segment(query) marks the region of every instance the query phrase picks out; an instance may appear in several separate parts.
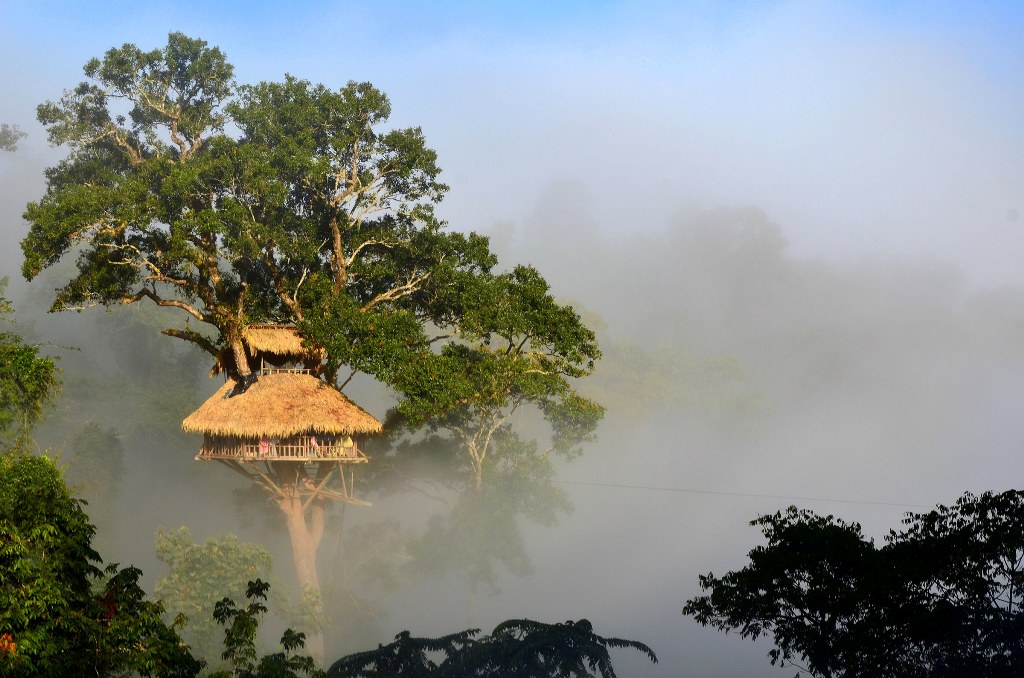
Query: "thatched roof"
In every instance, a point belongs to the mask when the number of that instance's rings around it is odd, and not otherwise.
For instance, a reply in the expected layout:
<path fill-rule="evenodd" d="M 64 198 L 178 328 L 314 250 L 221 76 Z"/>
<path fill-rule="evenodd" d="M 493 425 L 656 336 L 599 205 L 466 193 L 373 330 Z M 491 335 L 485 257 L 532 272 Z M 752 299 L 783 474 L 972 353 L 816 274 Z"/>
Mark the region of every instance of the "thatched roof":
<path fill-rule="evenodd" d="M 254 324 L 248 326 L 243 330 L 242 337 L 251 354 L 266 353 L 297 358 L 308 357 L 322 359 L 322 351 L 307 348 L 302 346 L 302 339 L 298 334 L 294 326 L 265 324 Z"/>
<path fill-rule="evenodd" d="M 248 437 L 266 436 L 281 437 L 310 433 L 347 435 L 381 432 L 382 426 L 380 422 L 330 385 L 311 375 L 298 373 L 277 373 L 262 376 L 242 394 L 225 398 L 226 393 L 236 385 L 230 380 L 181 423 L 185 431 L 229 436 Z"/>

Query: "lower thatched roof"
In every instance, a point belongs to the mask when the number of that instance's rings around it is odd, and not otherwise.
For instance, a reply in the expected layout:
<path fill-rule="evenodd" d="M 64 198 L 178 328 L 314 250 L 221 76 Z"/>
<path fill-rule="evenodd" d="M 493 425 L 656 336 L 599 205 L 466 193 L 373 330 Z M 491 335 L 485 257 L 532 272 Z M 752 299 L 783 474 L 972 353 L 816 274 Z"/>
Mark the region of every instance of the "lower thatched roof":
<path fill-rule="evenodd" d="M 257 437 L 261 436 L 282 437 L 307 433 L 347 435 L 381 432 L 383 426 L 377 419 L 354 403 L 336 389 L 314 376 L 298 373 L 277 373 L 262 376 L 242 394 L 225 398 L 226 393 L 236 385 L 230 380 L 182 423 L 184 431 L 238 437 Z"/>

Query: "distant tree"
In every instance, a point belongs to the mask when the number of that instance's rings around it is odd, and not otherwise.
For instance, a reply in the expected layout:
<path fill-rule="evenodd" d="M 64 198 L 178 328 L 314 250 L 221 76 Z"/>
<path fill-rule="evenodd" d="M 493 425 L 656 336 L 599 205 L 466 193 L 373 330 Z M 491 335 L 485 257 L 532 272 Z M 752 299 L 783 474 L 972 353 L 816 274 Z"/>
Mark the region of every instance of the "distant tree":
<path fill-rule="evenodd" d="M 662 415 L 668 412 L 675 414 L 690 413 L 701 421 L 720 424 L 734 430 L 767 409 L 760 393 L 754 387 L 746 371 L 736 358 L 725 355 L 699 357 L 678 342 L 664 341 L 652 347 L 624 340 L 602 343 L 603 357 L 600 367 L 589 382 L 588 389 L 602 403 L 613 409 L 621 416 L 639 418 Z"/>
<path fill-rule="evenodd" d="M 19 129 L 16 125 L 12 125 L 7 123 L 0 123 L 0 150 L 12 152 L 16 150 L 18 141 L 27 135 Z"/>
<path fill-rule="evenodd" d="M 776 647 L 769 653 L 772 663 L 793 666 L 810 675 L 826 677 L 1011 676 L 1024 672 L 1024 502 L 1024 492 L 1009 491 L 999 494 L 963 495 L 953 507 L 941 506 L 926 514 L 906 514 L 904 531 L 891 531 L 880 549 L 864 537 L 859 525 L 791 507 L 787 512 L 760 517 L 751 524 L 761 528 L 768 543 L 751 550 L 747 567 L 720 577 L 710 574 L 700 577 L 701 587 L 709 593 L 686 602 L 683 613 L 722 631 L 738 630 L 742 638 L 772 637 Z"/>
<path fill-rule="evenodd" d="M 471 629 L 439 638 L 414 638 L 406 631 L 397 635 L 394 642 L 375 650 L 347 656 L 331 666 L 327 675 L 333 678 L 372 678 L 401 675 L 416 678 L 439 678 L 445 676 L 476 676 L 536 678 L 588 678 L 595 675 L 604 678 L 614 678 L 615 674 L 608 651 L 609 648 L 627 648 L 642 652 L 653 662 L 658 662 L 655 653 L 645 644 L 635 641 L 597 636 L 589 620 L 569 621 L 562 624 L 548 624 L 527 619 L 507 620 L 498 625 L 490 635 L 477 639 L 478 629 Z M 436 663 L 429 655 L 439 658 Z"/>
<path fill-rule="evenodd" d="M 154 592 L 172 617 L 183 616 L 187 621 L 180 633 L 189 643 L 196 655 L 208 660 L 218 655 L 222 647 L 218 624 L 213 613 L 218 602 L 225 597 L 241 599 L 246 595 L 250 581 L 269 577 L 272 564 L 271 554 L 259 545 L 245 543 L 230 534 L 208 539 L 201 544 L 195 543 L 188 528 L 182 527 L 175 530 L 158 529 L 155 538 L 156 557 L 168 567 L 168 573 L 159 579 Z"/>
<path fill-rule="evenodd" d="M 125 474 L 124 449 L 116 429 L 102 426 L 94 422 L 87 422 L 75 433 L 71 446 L 73 471 L 75 479 L 88 485 L 106 482 L 108 491 L 122 480 Z"/>
<path fill-rule="evenodd" d="M 599 354 L 595 337 L 572 308 L 556 302 L 536 270 L 520 266 L 509 274 L 482 274 L 466 281 L 450 324 L 438 328 L 428 342 L 397 360 L 392 384 L 403 398 L 385 423 L 391 440 L 372 442 L 372 460 L 362 477 L 368 486 L 380 492 L 409 487 L 441 502 L 448 510 L 431 518 L 427 531 L 411 539 L 403 554 L 409 558 L 407 572 L 418 574 L 459 573 L 469 581 L 469 619 L 474 617 L 476 596 L 481 587 L 495 589 L 499 565 L 519 576 L 530 572 L 530 561 L 519 528 L 523 517 L 549 526 L 570 505 L 564 492 L 553 484 L 555 453 L 571 459 L 579 452 L 579 444 L 591 438 L 604 409 L 575 391 L 575 379 L 589 373 Z M 332 356 L 345 353 L 344 345 L 331 349 L 342 335 L 342 328 L 332 329 L 334 313 L 324 313 L 303 323 Z M 531 429 L 541 440 L 522 437 L 514 424 L 515 416 L 546 425 L 546 432 L 533 425 Z"/>
<path fill-rule="evenodd" d="M 324 610 L 335 611 L 326 622 L 336 635 L 346 639 L 346 646 L 359 647 L 381 636 L 388 613 L 388 602 L 398 595 L 406 580 L 407 573 L 404 569 L 411 559 L 408 549 L 410 533 L 395 519 L 375 520 L 355 525 L 344 525 L 348 510 L 343 508 L 336 528 L 330 531 L 331 541 L 325 550 L 331 563 L 323 583 Z M 298 628 L 307 628 L 298 619 L 291 623 Z"/>
<path fill-rule="evenodd" d="M 0 676 L 112 676 L 132 672 L 145 676 L 195 676 L 202 665 L 192 657 L 174 629 L 161 620 L 162 606 L 147 599 L 138 582 L 142 572 L 132 567 L 120 569 L 115 565 L 99 570 L 100 557 L 90 546 L 95 530 L 78 501 L 69 491 L 56 465 L 49 458 L 10 453 L 0 457 L 0 634 L 5 648 L 0 652 Z"/>

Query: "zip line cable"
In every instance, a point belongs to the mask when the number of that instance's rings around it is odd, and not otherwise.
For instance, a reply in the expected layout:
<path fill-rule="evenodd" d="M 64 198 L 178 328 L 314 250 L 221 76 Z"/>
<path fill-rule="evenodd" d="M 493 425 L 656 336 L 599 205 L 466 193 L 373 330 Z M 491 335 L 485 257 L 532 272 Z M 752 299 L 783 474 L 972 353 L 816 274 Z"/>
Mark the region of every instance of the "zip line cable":
<path fill-rule="evenodd" d="M 554 480 L 553 482 L 570 485 L 667 492 L 689 494 L 696 494 L 785 500 L 883 506 L 931 509 L 935 506 L 900 502 L 871 501 L 783 495 L 733 492 L 654 486 L 562 480 Z"/>

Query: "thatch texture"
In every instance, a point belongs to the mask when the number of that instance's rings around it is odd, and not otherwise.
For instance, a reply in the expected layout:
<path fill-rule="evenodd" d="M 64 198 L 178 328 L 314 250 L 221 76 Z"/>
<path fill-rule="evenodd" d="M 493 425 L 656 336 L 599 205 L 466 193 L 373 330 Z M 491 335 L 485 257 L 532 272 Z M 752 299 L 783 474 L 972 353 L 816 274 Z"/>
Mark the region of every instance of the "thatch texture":
<path fill-rule="evenodd" d="M 181 423 L 185 431 L 237 437 L 283 437 L 310 433 L 347 435 L 381 432 L 382 426 L 380 422 L 330 385 L 311 375 L 295 373 L 277 373 L 262 376 L 242 394 L 227 398 L 223 396 L 236 385 L 230 380 Z"/>
<path fill-rule="evenodd" d="M 250 354 L 265 353 L 299 359 L 309 357 L 319 360 L 323 358 L 322 351 L 308 349 L 302 346 L 302 339 L 293 326 L 261 324 L 256 324 L 247 326 L 243 331 L 242 338 L 249 350 Z"/>

